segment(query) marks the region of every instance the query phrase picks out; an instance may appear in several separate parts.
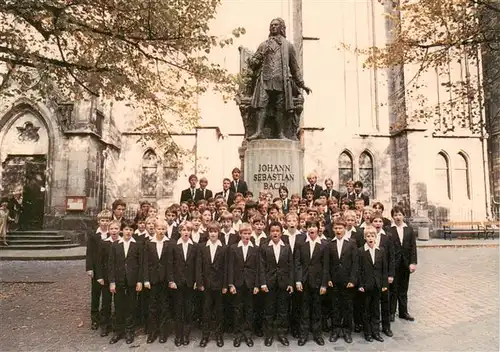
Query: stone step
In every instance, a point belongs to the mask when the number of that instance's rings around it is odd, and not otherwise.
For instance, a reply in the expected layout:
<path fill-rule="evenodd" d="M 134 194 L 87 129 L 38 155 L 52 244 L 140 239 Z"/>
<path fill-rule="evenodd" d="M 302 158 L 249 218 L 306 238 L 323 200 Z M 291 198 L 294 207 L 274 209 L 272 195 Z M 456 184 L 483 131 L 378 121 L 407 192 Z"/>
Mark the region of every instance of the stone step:
<path fill-rule="evenodd" d="M 7 234 L 7 240 L 12 240 L 16 239 L 23 240 L 63 240 L 65 239 L 64 235 L 54 234 L 56 235 L 39 235 L 21 234 L 13 233 L 15 234 L 9 233 L 11 234 Z"/>
<path fill-rule="evenodd" d="M 58 249 L 62 249 L 79 247 L 81 245 L 77 244 L 69 243 L 66 243 L 62 244 L 14 244 L 7 246 L 0 246 L 0 250 L 39 250 Z"/>
<path fill-rule="evenodd" d="M 56 230 L 32 230 L 30 231 L 10 231 L 6 234 L 11 235 L 58 235 L 60 231 Z"/>
<path fill-rule="evenodd" d="M 50 239 L 34 239 L 28 238 L 30 239 L 22 238 L 15 238 L 9 239 L 8 237 L 7 241 L 9 245 L 15 245 L 36 244 L 45 244 L 47 245 L 52 244 L 50 245 L 57 244 L 68 244 L 72 243 L 71 239 L 63 239 L 65 238 L 60 239 L 58 238 L 54 239 L 48 238 Z"/>

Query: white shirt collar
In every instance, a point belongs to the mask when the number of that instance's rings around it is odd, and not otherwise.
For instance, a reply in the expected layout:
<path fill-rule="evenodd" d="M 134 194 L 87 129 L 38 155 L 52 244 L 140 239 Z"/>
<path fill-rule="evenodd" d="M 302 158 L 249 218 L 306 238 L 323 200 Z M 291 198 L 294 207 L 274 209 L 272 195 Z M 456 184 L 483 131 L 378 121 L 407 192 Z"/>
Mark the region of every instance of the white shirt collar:
<path fill-rule="evenodd" d="M 345 237 L 345 233 L 344 235 L 339 241 L 344 241 L 349 240 Z M 336 236 L 331 240 L 334 241 L 338 241 L 338 238 Z"/>
<path fill-rule="evenodd" d="M 110 236 L 103 241 L 113 242 L 116 242 L 120 240 L 120 238 L 119 238 L 115 241 L 113 241 L 112 236 Z"/>
<path fill-rule="evenodd" d="M 104 232 L 99 229 L 101 228 L 97 229 L 96 234 L 101 234 L 105 235 L 108 234 L 108 231 L 104 231 Z"/>
<path fill-rule="evenodd" d="M 319 244 L 321 243 L 321 239 L 318 237 L 314 240 L 313 240 L 308 236 L 307 235 L 305 242 L 311 242 Z"/>
<path fill-rule="evenodd" d="M 242 240 L 239 241 L 237 246 L 239 247 L 243 247 L 244 245 Z M 254 247 L 252 246 L 254 246 L 252 242 L 250 241 L 248 241 L 248 246 Z"/>
<path fill-rule="evenodd" d="M 263 232 L 258 236 L 254 233 L 252 233 L 252 237 L 254 237 L 256 239 L 267 238 L 267 235 Z"/>
<path fill-rule="evenodd" d="M 169 239 L 168 240 L 167 236 L 165 236 L 161 239 L 163 240 L 158 241 L 156 237 L 156 236 L 150 240 L 152 241 L 150 242 L 155 242 L 155 243 L 168 241 Z"/>
<path fill-rule="evenodd" d="M 179 238 L 177 242 L 177 244 L 182 244 L 185 242 L 181 239 L 183 238 Z M 193 242 L 191 239 L 187 239 L 189 240 L 185 243 L 190 244 L 191 244 L 192 246 Z"/>
<path fill-rule="evenodd" d="M 386 234 L 383 228 L 380 230 L 381 231 L 377 233 L 380 234 L 386 235 Z"/>
<path fill-rule="evenodd" d="M 365 252 L 366 250 L 370 250 L 370 248 L 368 244 L 366 243 L 365 242 L 364 247 Z M 373 247 L 374 251 L 375 249 L 379 249 L 379 247 L 375 246 Z"/>
<path fill-rule="evenodd" d="M 407 227 L 408 227 L 408 226 L 404 221 L 400 227 L 404 227 L 402 228 Z M 391 227 L 399 227 L 394 223 L 392 223 Z"/>
<path fill-rule="evenodd" d="M 221 233 L 223 233 L 225 235 L 234 234 L 236 233 L 234 228 L 232 228 L 228 231 L 230 232 L 226 232 L 222 229 L 221 228 Z"/>
<path fill-rule="evenodd" d="M 129 240 L 129 242 L 133 242 L 135 243 L 136 241 L 132 236 Z M 122 238 L 120 238 L 118 242 L 120 243 L 124 243 L 126 241 Z"/>
<path fill-rule="evenodd" d="M 281 246 L 285 246 L 284 242 L 280 239 L 280 240 L 277 245 Z M 268 246 L 272 246 L 276 244 L 271 240 L 270 239 Z"/>
<path fill-rule="evenodd" d="M 209 239 L 206 243 L 207 248 L 208 247 L 213 245 L 216 246 L 222 246 L 222 244 L 220 240 L 217 240 L 214 245 Z"/>
<path fill-rule="evenodd" d="M 292 236 L 297 235 L 301 233 L 298 229 L 297 230 L 296 228 L 294 233 L 290 233 L 289 230 L 285 230 L 284 233 L 284 235 L 288 236 Z"/>

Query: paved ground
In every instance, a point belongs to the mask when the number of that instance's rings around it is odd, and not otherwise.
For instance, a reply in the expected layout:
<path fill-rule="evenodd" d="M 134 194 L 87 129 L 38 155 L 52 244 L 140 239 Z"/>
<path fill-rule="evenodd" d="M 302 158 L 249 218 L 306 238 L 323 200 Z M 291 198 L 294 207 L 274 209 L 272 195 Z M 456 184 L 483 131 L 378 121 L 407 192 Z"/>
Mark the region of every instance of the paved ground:
<path fill-rule="evenodd" d="M 360 335 L 354 334 L 354 343 L 347 345 L 342 341 L 319 348 L 311 341 L 301 348 L 296 345 L 296 341 L 292 338 L 290 347 L 284 348 L 275 343 L 271 348 L 264 347 L 262 339 L 257 339 L 253 351 L 274 351 L 278 350 L 301 351 L 373 351 L 377 350 L 400 351 L 499 351 L 499 257 L 498 248 L 471 247 L 467 248 L 419 248 L 419 267 L 411 279 L 410 311 L 418 319 L 413 324 L 397 318 L 393 325 L 394 337 L 386 339 L 384 343 L 366 343 Z M 108 338 L 102 338 L 89 329 L 89 281 L 84 272 L 84 261 L 25 262 L 12 261 L 0 263 L 0 351 L 81 351 L 124 350 L 130 347 L 121 342 L 112 347 L 108 343 Z M 140 351 L 176 350 L 171 338 L 166 345 L 146 345 L 144 335 L 140 335 L 131 349 Z M 196 333 L 189 349 L 198 349 L 199 334 Z M 235 349 L 227 339 L 226 346 L 219 350 L 231 351 Z M 207 351 L 218 350 L 214 343 L 210 341 Z M 239 350 L 251 350 L 242 346 Z"/>

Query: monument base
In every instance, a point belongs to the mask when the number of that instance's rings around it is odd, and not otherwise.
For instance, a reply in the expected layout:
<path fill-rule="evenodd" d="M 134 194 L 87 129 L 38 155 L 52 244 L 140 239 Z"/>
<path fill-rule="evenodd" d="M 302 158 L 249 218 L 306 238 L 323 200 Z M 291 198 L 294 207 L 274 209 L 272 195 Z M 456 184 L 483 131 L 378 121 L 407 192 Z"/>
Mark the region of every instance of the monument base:
<path fill-rule="evenodd" d="M 302 188 L 304 176 L 304 151 L 299 142 L 285 139 L 261 139 L 263 140 L 245 141 L 239 151 L 242 158 L 244 177 L 248 185 L 249 190 L 254 193 L 254 199 L 258 197 L 260 191 L 270 192 L 277 197 L 279 194 L 278 190 L 280 186 L 286 186 L 289 191 L 289 196 L 294 193 L 300 193 Z"/>

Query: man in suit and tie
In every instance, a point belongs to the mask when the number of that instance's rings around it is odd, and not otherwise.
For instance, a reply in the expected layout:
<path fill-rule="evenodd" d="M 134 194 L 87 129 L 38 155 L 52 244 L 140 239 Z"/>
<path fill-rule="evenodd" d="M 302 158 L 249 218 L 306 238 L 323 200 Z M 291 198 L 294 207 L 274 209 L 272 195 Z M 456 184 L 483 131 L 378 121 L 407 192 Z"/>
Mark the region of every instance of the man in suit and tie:
<path fill-rule="evenodd" d="M 143 248 L 132 238 L 133 230 L 133 223 L 126 221 L 122 226 L 122 231 L 123 237 L 112 245 L 109 261 L 108 269 L 110 292 L 115 294 L 115 309 L 116 313 L 115 328 L 115 335 L 110 339 L 110 344 L 115 344 L 126 334 L 126 344 L 131 344 L 134 340 L 134 314 L 136 303 L 136 292 L 142 291 L 142 272 Z M 110 223 L 110 227 L 119 223 L 115 220 Z"/>
<path fill-rule="evenodd" d="M 353 315 L 353 306 L 354 288 L 357 280 L 358 268 L 358 255 L 357 246 L 355 240 L 345 238 L 346 221 L 342 219 L 339 219 L 334 222 L 333 227 L 335 237 L 329 245 L 329 265 L 328 263 L 329 278 L 328 285 L 333 288 L 332 296 L 333 318 L 333 324 L 330 341 L 335 343 L 342 334 L 346 343 L 352 343 L 351 330 Z"/>
<path fill-rule="evenodd" d="M 295 282 L 297 291 L 302 293 L 302 318 L 300 326 L 300 337 L 298 341 L 299 346 L 305 345 L 311 327 L 314 341 L 319 345 L 323 347 L 324 343 L 321 332 L 321 303 L 320 296 L 325 294 L 327 285 L 328 277 L 327 267 L 328 263 L 328 246 L 326 241 L 320 240 L 318 232 L 320 227 L 319 222 L 314 220 L 306 223 L 308 236 L 304 243 L 299 246 L 295 249 Z"/>
<path fill-rule="evenodd" d="M 279 197 L 282 203 L 282 210 L 284 214 L 287 214 L 289 210 L 291 204 L 290 203 L 290 199 L 288 199 L 289 192 L 287 187 L 283 185 L 279 187 Z"/>
<path fill-rule="evenodd" d="M 327 178 L 325 181 L 325 186 L 326 188 L 322 191 L 321 195 L 326 196 L 327 199 L 335 198 L 338 200 L 340 200 L 340 192 L 336 191 L 338 190 L 333 189 L 333 181 L 331 178 Z"/>
<path fill-rule="evenodd" d="M 314 200 L 318 199 L 321 195 L 322 191 L 323 191 L 321 186 L 317 184 L 317 174 L 315 173 L 310 173 L 307 177 L 308 182 L 309 184 L 303 187 L 302 192 L 302 198 L 306 200 L 307 190 L 310 190 L 309 189 L 313 191 L 313 200 Z"/>
<path fill-rule="evenodd" d="M 182 191 L 181 194 L 180 202 L 178 203 L 187 202 L 188 200 L 192 200 L 195 201 L 196 195 L 196 186 L 198 182 L 198 179 L 196 175 L 192 174 L 193 175 L 190 175 L 188 180 L 189 180 L 190 187 Z"/>
<path fill-rule="evenodd" d="M 233 193 L 240 193 L 244 196 L 248 191 L 248 187 L 246 182 L 245 181 L 240 179 L 241 173 L 240 169 L 235 167 L 232 171 L 232 175 L 233 181 L 232 179 L 230 188 Z"/>
<path fill-rule="evenodd" d="M 223 199 L 228 206 L 229 207 L 233 204 L 235 196 L 235 194 L 231 189 L 231 182 L 228 178 L 224 178 L 223 183 L 223 189 L 222 191 L 215 194 L 215 198 L 219 197 L 217 196 L 222 196 Z"/>
<path fill-rule="evenodd" d="M 360 198 L 364 200 L 364 205 L 367 206 L 369 205 L 369 197 L 364 193 L 363 192 L 363 183 L 360 181 L 356 181 L 354 184 L 354 200 Z"/>
<path fill-rule="evenodd" d="M 391 228 L 391 238 L 393 243 L 395 266 L 395 276 L 394 281 L 391 286 L 391 320 L 394 320 L 396 309 L 396 302 L 399 306 L 399 317 L 409 321 L 414 321 L 414 319 L 408 312 L 408 299 L 407 295 L 409 284 L 410 274 L 415 272 L 417 263 L 417 256 L 416 237 L 412 228 L 404 222 L 404 212 L 403 208 L 399 206 L 395 206 L 391 211 L 391 215 L 394 220 L 394 224 Z"/>
<path fill-rule="evenodd" d="M 199 181 L 200 188 L 196 189 L 195 198 L 195 202 L 197 202 L 200 200 L 207 200 L 213 197 L 213 195 L 212 191 L 206 188 L 208 184 L 208 181 L 206 177 L 201 177 Z"/>

